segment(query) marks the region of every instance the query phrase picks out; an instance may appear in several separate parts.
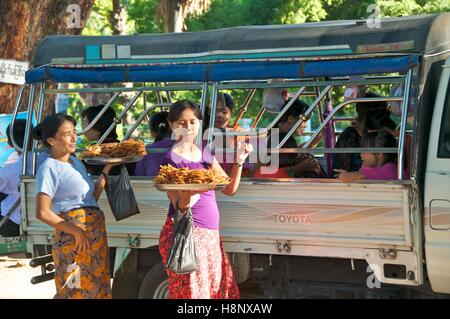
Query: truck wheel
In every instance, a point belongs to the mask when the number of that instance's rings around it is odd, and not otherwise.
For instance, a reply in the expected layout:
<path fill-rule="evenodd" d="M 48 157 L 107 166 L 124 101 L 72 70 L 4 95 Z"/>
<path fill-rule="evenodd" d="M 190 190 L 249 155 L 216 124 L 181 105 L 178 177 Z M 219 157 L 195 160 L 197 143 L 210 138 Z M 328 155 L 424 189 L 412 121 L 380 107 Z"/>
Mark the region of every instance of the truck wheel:
<path fill-rule="evenodd" d="M 167 272 L 161 261 L 150 269 L 145 276 L 140 287 L 139 294 L 139 299 L 168 299 L 168 283 Z"/>

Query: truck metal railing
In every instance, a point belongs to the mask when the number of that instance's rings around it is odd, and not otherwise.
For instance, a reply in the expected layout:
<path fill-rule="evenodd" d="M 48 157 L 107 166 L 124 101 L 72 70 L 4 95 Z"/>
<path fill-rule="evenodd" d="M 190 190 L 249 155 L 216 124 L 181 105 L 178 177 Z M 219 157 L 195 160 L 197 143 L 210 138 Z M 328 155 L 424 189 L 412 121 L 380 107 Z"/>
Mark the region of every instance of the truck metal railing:
<path fill-rule="evenodd" d="M 300 87 L 296 93 L 292 97 L 290 100 L 267 127 L 257 132 L 228 132 L 224 133 L 219 131 L 210 130 L 207 141 L 209 145 L 212 139 L 212 136 L 221 136 L 225 135 L 230 136 L 262 136 L 266 134 L 274 127 L 295 101 L 304 91 L 307 87 Z M 216 102 L 214 99 L 212 102 L 211 115 L 211 119 L 213 119 L 215 115 L 215 107 Z M 213 98 L 215 93 L 217 96 L 217 89 L 220 85 L 215 85 L 213 92 Z M 210 127 L 213 127 L 214 122 L 213 120 L 211 124 L 210 122 Z"/>
<path fill-rule="evenodd" d="M 13 115 L 10 128 L 11 132 L 15 131 L 14 130 L 14 124 L 17 117 L 18 112 L 23 95 L 23 94 L 25 90 L 28 86 L 28 84 L 23 84 L 20 88 L 18 93 L 18 97 L 17 97 L 13 112 Z M 18 153 L 22 152 L 22 148 L 18 145 L 16 141 L 15 142 L 14 134 L 11 134 L 11 141 L 13 145 L 13 146 Z"/>
<path fill-rule="evenodd" d="M 400 126 L 400 133 L 398 149 L 398 179 L 403 179 L 404 171 L 404 160 L 403 162 L 404 152 L 405 136 L 407 121 L 408 106 L 410 87 L 412 76 L 412 69 L 410 69 L 407 74 L 405 82 L 405 86 L 403 98 L 402 103 L 402 110 Z"/>
<path fill-rule="evenodd" d="M 329 153 L 334 154 L 343 154 L 348 153 L 357 154 L 366 152 L 385 153 L 397 153 L 398 149 L 395 147 L 390 148 L 315 148 L 311 149 L 297 148 L 269 148 L 265 149 L 266 152 L 275 153 L 295 153 L 302 154 L 300 153 L 321 154 L 325 154 Z M 168 152 L 171 148 L 153 148 L 147 150 L 147 153 L 152 154 L 164 153 Z M 234 153 L 235 151 L 231 149 L 215 148 L 215 151 L 226 153 Z"/>
<path fill-rule="evenodd" d="M 83 129 L 77 133 L 78 136 L 83 135 L 87 132 L 90 131 L 99 120 L 106 112 L 111 106 L 118 97 L 119 97 L 120 93 L 121 92 L 115 92 L 115 93 L 104 106 L 94 119 Z"/>
<path fill-rule="evenodd" d="M 332 87 L 333 86 L 327 86 L 320 94 L 305 112 L 304 115 L 305 118 L 301 118 L 297 120 L 297 121 L 283 139 L 276 147 L 277 148 L 281 148 L 303 122 L 307 121 L 315 108 L 316 108 L 324 97 L 331 91 Z"/>
<path fill-rule="evenodd" d="M 120 124 L 122 119 L 127 112 L 133 105 L 142 94 L 144 92 L 140 91 L 139 91 L 132 97 L 125 107 L 121 112 L 114 120 L 113 122 L 97 142 L 97 144 L 101 144 L 109 135 L 116 126 L 116 125 Z M 97 114 L 100 115 L 100 114 L 101 113 Z"/>
<path fill-rule="evenodd" d="M 138 118 L 132 126 L 127 132 L 124 136 L 123 140 L 125 140 L 129 139 L 134 131 L 140 124 L 143 120 L 149 113 L 159 107 L 156 105 L 153 106 L 148 108 L 138 117 Z"/>
<path fill-rule="evenodd" d="M 45 83 L 42 83 L 41 86 L 39 95 L 38 106 L 37 119 L 36 117 L 37 123 L 40 123 L 42 119 L 43 111 L 44 107 L 45 91 Z M 32 166 L 31 171 L 34 176 L 36 172 L 36 159 L 37 155 L 34 151 L 37 147 L 37 141 L 33 139 L 32 150 Z"/>
<path fill-rule="evenodd" d="M 300 81 L 290 82 L 260 83 L 256 83 L 252 81 L 241 81 L 234 83 L 219 83 L 218 90 L 245 89 L 250 89 L 279 88 L 296 88 L 301 86 L 310 87 L 337 86 L 367 85 L 392 84 L 403 84 L 405 76 L 397 76 L 389 77 L 385 77 L 369 78 L 361 80 L 356 80 L 352 79 L 348 80 L 342 79 L 335 79 L 337 80 L 330 79 L 322 81 L 317 82 L 313 80 L 304 82 Z"/>
<path fill-rule="evenodd" d="M 304 148 L 308 148 L 313 140 L 318 136 L 333 117 L 341 108 L 349 104 L 356 103 L 382 102 L 397 101 L 401 101 L 404 99 L 401 97 L 381 97 L 379 98 L 358 98 L 350 99 L 341 103 L 334 108 L 333 110 L 324 120 L 319 126 L 311 137 L 310 141 L 306 142 L 304 146 Z"/>
<path fill-rule="evenodd" d="M 33 84 L 30 89 L 30 93 L 29 97 L 27 119 L 25 133 L 24 137 L 23 150 L 22 154 L 25 156 L 23 156 L 22 167 L 22 175 L 26 175 L 27 159 L 28 156 L 26 156 L 28 149 L 29 142 L 31 137 L 32 120 L 33 112 L 33 107 L 35 91 L 35 86 L 37 86 Z"/>
<path fill-rule="evenodd" d="M 320 81 L 314 78 L 294 79 L 282 82 L 273 82 L 269 83 L 265 80 L 249 81 L 234 81 L 194 83 L 194 84 L 179 83 L 167 84 L 163 86 L 156 84 L 152 86 L 146 85 L 139 87 L 80 88 L 74 89 L 47 89 L 42 84 L 39 96 L 37 121 L 41 121 L 45 94 L 53 94 L 104 93 L 109 92 L 114 94 L 100 112 L 89 125 L 76 134 L 83 135 L 93 127 L 107 110 L 112 105 L 122 92 L 137 92 L 135 94 L 97 143 L 102 143 L 113 129 L 117 126 L 143 93 L 148 92 L 156 92 L 158 100 L 156 104 L 144 109 L 136 121 L 124 136 L 124 140 L 128 139 L 144 118 L 158 107 L 170 103 L 164 103 L 160 94 L 161 92 L 186 91 L 202 90 L 201 103 L 202 116 L 206 114 L 206 105 L 209 87 L 212 86 L 210 127 L 213 128 L 217 104 L 217 95 L 220 90 L 231 89 L 249 89 L 250 91 L 240 109 L 239 114 L 235 122 L 245 113 L 253 98 L 257 89 L 276 88 L 297 88 L 291 99 L 276 116 L 267 127 L 257 130 L 253 130 L 246 132 L 237 132 L 233 131 L 219 132 L 212 130 L 208 130 L 207 143 L 211 144 L 213 136 L 224 136 L 231 137 L 238 136 L 257 137 L 267 135 L 291 106 L 295 100 L 301 96 L 315 96 L 316 98 L 305 112 L 304 116 L 298 120 L 283 139 L 274 149 L 280 149 L 300 125 L 310 117 L 315 109 L 319 110 L 319 115 L 323 115 L 321 103 L 324 97 L 328 96 L 332 89 L 337 86 L 391 84 L 404 84 L 406 89 L 403 97 L 388 97 L 351 99 L 343 102 L 334 107 L 330 113 L 326 116 L 312 135 L 309 141 L 304 144 L 303 149 L 307 149 L 309 153 L 317 154 L 326 153 L 362 153 L 363 149 L 342 149 L 336 150 L 331 147 L 311 149 L 311 144 L 332 120 L 347 121 L 354 119 L 350 117 L 333 118 L 337 112 L 347 104 L 360 102 L 364 103 L 373 102 L 403 102 L 400 129 L 399 145 L 397 149 L 399 165 L 399 179 L 403 178 L 403 160 L 404 138 L 406 128 L 407 106 L 412 73 L 410 69 L 406 76 L 369 76 L 362 79 L 356 79 L 349 77 L 340 77 L 330 78 Z M 29 141 L 31 130 L 31 119 L 33 115 L 33 109 L 35 90 L 35 85 L 31 85 L 28 106 L 28 120 L 25 138 L 25 142 Z M 23 85 L 20 89 L 13 115 L 13 121 L 17 117 L 20 101 L 27 85 Z M 265 113 L 263 106 L 252 124 L 253 129 Z M 32 147 L 33 155 L 32 172 L 35 173 L 36 153 L 35 155 L 36 143 L 34 141 Z M 23 161 L 22 171 L 25 176 L 26 170 L 26 156 Z M 303 153 L 303 150 L 287 149 L 292 152 Z M 15 148 L 21 151 L 17 144 L 13 141 Z M 313 92 L 306 89 L 313 88 Z"/>

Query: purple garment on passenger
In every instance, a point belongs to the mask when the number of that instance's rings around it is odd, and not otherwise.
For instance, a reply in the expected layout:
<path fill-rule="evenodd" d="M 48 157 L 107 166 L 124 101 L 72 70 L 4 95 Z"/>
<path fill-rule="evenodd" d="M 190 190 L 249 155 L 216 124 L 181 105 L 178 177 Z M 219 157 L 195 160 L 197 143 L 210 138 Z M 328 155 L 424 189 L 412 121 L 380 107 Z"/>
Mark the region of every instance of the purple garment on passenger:
<path fill-rule="evenodd" d="M 364 175 L 366 179 L 381 180 L 395 180 L 398 178 L 397 171 L 397 164 L 392 162 L 388 162 L 380 166 L 371 167 L 367 166 L 362 166 L 359 172 Z M 408 173 L 404 171 L 404 179 L 408 179 L 410 178 Z"/>
<path fill-rule="evenodd" d="M 201 228 L 215 229 L 219 229 L 220 218 L 216 200 L 215 191 L 208 191 L 200 194 L 200 199 L 193 205 L 192 210 L 193 221 L 195 225 Z M 177 168 L 201 169 L 203 168 L 207 169 L 211 168 L 213 161 L 213 157 L 208 149 L 205 147 L 203 151 L 202 159 L 198 162 L 193 162 L 182 157 L 171 151 L 167 155 L 161 164 L 161 165 L 165 165 L 169 164 Z M 170 204 L 168 217 L 172 217 L 175 211 L 173 206 Z"/>
<path fill-rule="evenodd" d="M 144 158 L 136 163 L 135 176 L 156 176 L 162 161 L 163 161 L 166 156 L 168 151 L 163 153 L 151 153 L 147 154 Z M 169 137 L 153 143 L 146 149 L 165 148 L 170 148 L 174 145 L 174 140 L 172 140 Z"/>

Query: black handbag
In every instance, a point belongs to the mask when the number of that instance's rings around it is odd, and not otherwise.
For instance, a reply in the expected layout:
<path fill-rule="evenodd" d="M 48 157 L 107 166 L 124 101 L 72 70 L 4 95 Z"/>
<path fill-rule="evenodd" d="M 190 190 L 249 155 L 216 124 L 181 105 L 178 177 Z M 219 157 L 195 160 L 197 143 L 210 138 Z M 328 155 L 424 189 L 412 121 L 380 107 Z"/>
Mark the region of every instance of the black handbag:
<path fill-rule="evenodd" d="M 112 212 L 117 222 L 118 221 L 136 214 L 140 213 L 138 205 L 132 188 L 130 182 L 130 180 L 126 166 L 122 166 L 120 170 L 120 174 L 116 176 L 107 176 L 105 190 L 108 201 Z"/>
<path fill-rule="evenodd" d="M 184 214 L 179 210 L 177 205 L 175 212 L 174 218 L 173 241 L 169 254 L 166 267 L 170 270 L 178 274 L 187 274 L 196 271 L 198 267 L 194 239 L 193 228 L 192 211 L 190 206 Z"/>

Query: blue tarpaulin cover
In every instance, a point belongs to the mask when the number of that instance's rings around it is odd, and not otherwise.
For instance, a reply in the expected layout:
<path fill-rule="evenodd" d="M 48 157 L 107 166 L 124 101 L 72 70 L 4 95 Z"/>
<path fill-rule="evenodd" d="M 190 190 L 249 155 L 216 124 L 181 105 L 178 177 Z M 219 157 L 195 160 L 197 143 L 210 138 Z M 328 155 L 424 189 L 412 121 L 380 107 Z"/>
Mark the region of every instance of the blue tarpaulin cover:
<path fill-rule="evenodd" d="M 137 66 L 121 66 L 76 68 L 52 66 L 43 66 L 27 71 L 26 76 L 26 83 L 36 83 L 46 81 L 52 81 L 58 83 L 68 82 L 73 83 L 103 83 L 126 82 L 147 82 L 208 81 L 245 80 L 270 79 L 279 78 L 283 79 L 320 76 L 339 76 L 365 74 L 375 74 L 395 72 L 405 72 L 419 62 L 419 55 L 412 55 L 383 57 L 373 58 L 357 58 L 338 60 L 301 61 L 288 61 L 244 62 L 237 63 L 233 62 L 210 64 L 176 64 Z"/>

